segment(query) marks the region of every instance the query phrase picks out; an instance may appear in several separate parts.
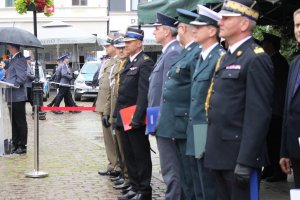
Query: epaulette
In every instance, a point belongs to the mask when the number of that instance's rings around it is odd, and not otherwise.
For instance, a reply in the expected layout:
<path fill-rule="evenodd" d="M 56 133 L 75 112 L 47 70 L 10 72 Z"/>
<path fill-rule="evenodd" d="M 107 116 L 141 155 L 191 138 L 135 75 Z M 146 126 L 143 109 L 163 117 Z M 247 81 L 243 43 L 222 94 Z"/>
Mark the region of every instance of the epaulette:
<path fill-rule="evenodd" d="M 257 54 L 264 53 L 264 49 L 255 43 L 251 45 L 253 46 L 252 47 L 255 54 Z"/>
<path fill-rule="evenodd" d="M 264 53 L 264 51 L 262 47 L 257 47 L 255 48 L 254 49 L 254 53 L 257 54 Z"/>
<path fill-rule="evenodd" d="M 146 60 L 150 59 L 150 57 L 146 55 L 145 54 L 143 58 L 145 59 L 143 60 Z"/>

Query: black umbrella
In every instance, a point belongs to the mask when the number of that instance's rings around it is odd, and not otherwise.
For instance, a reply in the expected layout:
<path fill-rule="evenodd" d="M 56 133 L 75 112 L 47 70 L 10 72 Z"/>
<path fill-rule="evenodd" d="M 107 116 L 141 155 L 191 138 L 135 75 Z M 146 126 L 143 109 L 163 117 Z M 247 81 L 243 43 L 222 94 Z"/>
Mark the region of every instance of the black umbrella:
<path fill-rule="evenodd" d="M 10 43 L 19 45 L 25 47 L 30 47 L 43 48 L 42 44 L 41 43 L 34 34 L 22 29 L 14 27 L 0 27 L 0 43 L 6 43 L 6 44 Z"/>

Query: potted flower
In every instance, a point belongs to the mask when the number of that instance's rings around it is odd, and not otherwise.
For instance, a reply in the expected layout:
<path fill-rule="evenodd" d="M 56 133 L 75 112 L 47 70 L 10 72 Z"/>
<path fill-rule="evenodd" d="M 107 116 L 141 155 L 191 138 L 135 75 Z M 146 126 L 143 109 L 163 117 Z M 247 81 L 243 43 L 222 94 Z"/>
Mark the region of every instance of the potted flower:
<path fill-rule="evenodd" d="M 23 14 L 28 12 L 26 11 L 33 11 L 40 12 L 44 12 L 44 15 L 49 16 L 53 15 L 54 9 L 54 0 L 16 0 L 15 3 L 16 10 L 19 14 Z"/>

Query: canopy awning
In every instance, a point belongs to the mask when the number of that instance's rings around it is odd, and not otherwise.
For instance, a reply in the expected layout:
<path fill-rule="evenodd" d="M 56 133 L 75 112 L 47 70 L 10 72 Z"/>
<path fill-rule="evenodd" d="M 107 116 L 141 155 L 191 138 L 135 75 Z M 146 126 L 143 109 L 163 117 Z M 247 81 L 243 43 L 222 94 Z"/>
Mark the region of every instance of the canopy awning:
<path fill-rule="evenodd" d="M 181 8 L 192 11 L 197 9 L 197 4 L 207 5 L 211 5 L 217 11 L 220 9 L 222 4 L 223 4 L 224 0 L 195 0 L 191 1 L 183 0 L 152 0 L 151 2 L 141 3 L 138 6 L 138 20 L 140 25 L 147 24 L 151 24 L 155 23 L 156 17 L 156 13 L 160 12 L 173 17 L 177 16 L 176 12 L 176 8 Z M 267 25 L 293 25 L 293 12 L 299 8 L 300 8 L 300 0 L 257 0 L 258 3 L 261 9 L 261 17 L 258 22 L 258 24 Z"/>
<path fill-rule="evenodd" d="M 42 26 L 42 28 L 38 30 L 38 38 L 44 46 L 51 45 L 73 44 L 96 44 L 97 40 L 97 37 L 91 34 L 85 33 L 82 31 L 66 23 L 59 21 L 55 21 L 53 22 L 52 22 Z"/>

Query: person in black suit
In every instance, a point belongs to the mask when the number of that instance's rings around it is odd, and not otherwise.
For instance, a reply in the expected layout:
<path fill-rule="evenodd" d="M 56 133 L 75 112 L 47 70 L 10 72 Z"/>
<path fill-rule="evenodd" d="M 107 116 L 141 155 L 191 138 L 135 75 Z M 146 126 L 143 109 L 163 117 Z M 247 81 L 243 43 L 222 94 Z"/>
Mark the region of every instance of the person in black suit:
<path fill-rule="evenodd" d="M 264 38 L 262 42 L 262 46 L 265 51 L 271 58 L 274 68 L 274 92 L 273 97 L 274 99 L 272 109 L 272 117 L 267 138 L 268 153 L 270 160 L 271 165 L 264 168 L 261 178 L 264 179 L 265 177 L 267 182 L 285 181 L 287 178 L 286 174 L 282 172 L 279 164 L 280 154 L 280 149 L 282 130 L 282 117 L 284 105 L 287 82 L 288 73 L 289 69 L 289 65 L 286 59 L 279 52 L 280 48 L 281 38 L 277 36 L 267 33 L 263 33 Z"/>
<path fill-rule="evenodd" d="M 260 171 L 261 166 L 266 166 L 268 162 L 266 139 L 272 112 L 273 92 L 273 66 L 270 57 L 264 52 L 263 48 L 256 44 L 252 36 L 252 32 L 256 25 L 256 21 L 259 16 L 255 2 L 251 0 L 229 0 L 224 2 L 221 12 L 222 18 L 218 23 L 220 30 L 219 36 L 226 39 L 229 45 L 227 53 L 219 59 L 216 65 L 215 71 L 206 101 L 206 109 L 208 121 L 208 128 L 206 146 L 204 159 L 205 166 L 211 169 L 216 179 L 216 186 L 219 199 L 229 200 L 246 200 L 250 199 L 250 177 L 258 179 L 254 172 Z"/>
<path fill-rule="evenodd" d="M 295 183 L 295 188 L 300 188 L 300 145 L 299 147 L 300 139 L 300 113 L 300 94 L 299 90 L 300 80 L 300 54 L 291 62 L 289 73 L 287 87 L 286 92 L 286 96 L 284 112 L 283 117 L 283 124 L 281 146 L 281 151 L 280 155 L 281 157 L 280 161 L 281 169 L 287 174 L 291 174 L 291 168 L 293 168 L 294 179 Z M 294 12 L 294 31 L 296 40 L 299 45 L 300 43 L 300 8 Z"/>
<path fill-rule="evenodd" d="M 153 69 L 154 63 L 142 50 L 142 43 L 144 35 L 143 30 L 131 28 L 128 29 L 124 38 L 125 46 L 125 51 L 128 51 L 129 56 L 120 75 L 120 82 L 117 101 L 114 116 L 116 119 L 116 129 L 120 130 L 124 149 L 125 160 L 128 171 L 129 181 L 133 189 L 122 196 L 118 197 L 118 199 L 136 199 L 151 200 L 152 196 L 152 190 L 150 184 L 152 172 L 152 165 L 150 151 L 150 144 L 148 139 L 148 135 L 145 135 L 145 120 L 146 110 L 148 103 L 147 98 L 149 83 L 149 77 Z M 119 112 L 121 109 L 135 105 L 137 106 L 131 122 L 132 130 L 124 131 L 121 118 Z"/>

